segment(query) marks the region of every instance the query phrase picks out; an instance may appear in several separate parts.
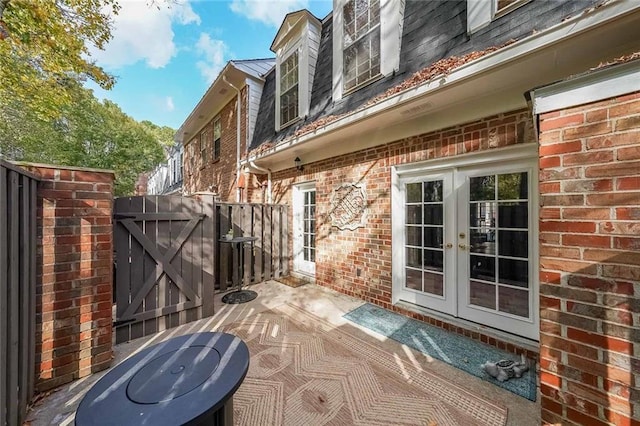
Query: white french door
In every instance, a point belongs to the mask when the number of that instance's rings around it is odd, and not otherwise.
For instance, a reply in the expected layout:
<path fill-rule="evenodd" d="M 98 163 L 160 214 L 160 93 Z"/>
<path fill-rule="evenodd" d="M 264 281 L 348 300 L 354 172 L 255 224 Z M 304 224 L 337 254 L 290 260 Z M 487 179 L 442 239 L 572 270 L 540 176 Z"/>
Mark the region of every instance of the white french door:
<path fill-rule="evenodd" d="M 393 240 L 394 248 L 394 301 L 402 300 L 532 339 L 538 339 L 537 293 L 537 214 L 536 210 L 537 178 L 537 163 L 533 161 L 511 161 L 507 163 L 491 163 L 483 166 L 469 165 L 431 171 L 427 170 L 400 175 L 394 186 Z"/>
<path fill-rule="evenodd" d="M 313 276 L 315 273 L 315 259 L 316 249 L 315 245 L 316 237 L 315 211 L 316 207 L 316 192 L 314 183 L 306 183 L 293 187 L 293 263 L 294 271 L 300 273 Z"/>

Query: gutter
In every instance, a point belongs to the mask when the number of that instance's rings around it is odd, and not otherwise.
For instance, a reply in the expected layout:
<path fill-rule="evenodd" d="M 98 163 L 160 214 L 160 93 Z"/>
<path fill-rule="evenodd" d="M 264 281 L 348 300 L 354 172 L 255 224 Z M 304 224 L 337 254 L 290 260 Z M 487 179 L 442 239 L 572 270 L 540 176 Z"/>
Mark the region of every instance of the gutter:
<path fill-rule="evenodd" d="M 408 88 L 368 107 L 354 110 L 346 113 L 336 120 L 328 123 L 300 136 L 280 141 L 273 147 L 260 154 L 254 154 L 247 162 L 267 160 L 273 155 L 304 144 L 309 141 L 344 129 L 360 122 L 402 107 L 412 102 L 427 98 L 433 94 L 447 89 L 455 85 L 475 78 L 539 51 L 547 49 L 561 42 L 585 33 L 626 16 L 630 16 L 640 10 L 636 2 L 626 0 L 606 3 L 601 7 L 559 23 L 533 35 L 524 38 L 510 45 L 467 63 L 453 70 L 448 74 L 435 77 L 416 86 Z"/>
<path fill-rule="evenodd" d="M 253 169 L 262 172 L 266 173 L 268 177 L 267 186 L 267 203 L 272 205 L 272 179 L 271 170 L 269 169 L 258 166 L 252 161 L 248 161 L 247 169 L 251 174 Z"/>
<path fill-rule="evenodd" d="M 237 94 L 237 133 L 236 137 L 237 141 L 236 146 L 236 202 L 241 202 L 240 195 L 241 195 L 239 185 L 241 169 L 240 166 L 240 155 L 241 147 L 240 149 L 241 139 L 241 93 L 239 89 L 228 81 L 225 74 L 222 78 L 224 82 L 235 90 Z"/>

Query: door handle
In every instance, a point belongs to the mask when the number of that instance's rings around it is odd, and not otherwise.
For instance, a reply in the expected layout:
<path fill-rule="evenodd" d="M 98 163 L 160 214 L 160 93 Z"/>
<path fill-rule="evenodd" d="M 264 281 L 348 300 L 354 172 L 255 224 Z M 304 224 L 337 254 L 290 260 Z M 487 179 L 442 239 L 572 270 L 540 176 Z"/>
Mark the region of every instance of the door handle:
<path fill-rule="evenodd" d="M 462 250 L 466 250 L 469 249 L 469 250 L 473 249 L 473 246 L 471 245 L 468 246 L 464 244 L 459 244 L 459 248 Z"/>

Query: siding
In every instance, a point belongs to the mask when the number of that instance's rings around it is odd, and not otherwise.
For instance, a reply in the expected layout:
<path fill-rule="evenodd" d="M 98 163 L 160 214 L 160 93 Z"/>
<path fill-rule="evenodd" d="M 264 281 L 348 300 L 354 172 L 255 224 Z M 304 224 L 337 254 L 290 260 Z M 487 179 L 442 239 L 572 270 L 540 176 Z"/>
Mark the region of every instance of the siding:
<path fill-rule="evenodd" d="M 259 131 L 254 134 L 250 148 L 255 148 L 266 142 L 279 142 L 291 136 L 300 128 L 324 116 L 341 114 L 354 110 L 376 95 L 403 81 L 413 73 L 443 58 L 475 51 L 502 44 L 511 39 L 520 39 L 559 23 L 566 17 L 573 16 L 597 4 L 600 0 L 567 1 L 563 0 L 534 0 L 495 20 L 489 25 L 471 35 L 467 35 L 466 1 L 434 1 L 406 0 L 400 55 L 400 69 L 396 74 L 387 76 L 335 102 L 332 98 L 332 32 L 333 19 L 329 17 L 324 20 L 319 47 L 318 60 L 312 86 L 310 110 L 307 118 L 276 133 L 273 119 L 275 98 L 275 82 L 271 82 L 273 71 L 267 76 L 258 122 Z"/>

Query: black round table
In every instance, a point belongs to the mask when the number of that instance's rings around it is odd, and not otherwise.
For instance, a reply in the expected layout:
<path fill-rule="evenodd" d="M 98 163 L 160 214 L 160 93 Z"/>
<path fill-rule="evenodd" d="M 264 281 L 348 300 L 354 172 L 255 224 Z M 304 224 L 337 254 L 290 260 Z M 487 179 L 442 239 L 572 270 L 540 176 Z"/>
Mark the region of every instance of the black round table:
<path fill-rule="evenodd" d="M 246 344 L 239 338 L 229 334 L 206 332 L 179 336 L 146 349 L 132 356 L 112 369 L 93 386 L 83 398 L 77 410 L 75 421 L 76 425 L 232 425 L 232 397 L 246 376 L 249 364 L 249 353 Z"/>

